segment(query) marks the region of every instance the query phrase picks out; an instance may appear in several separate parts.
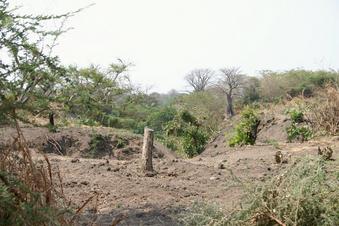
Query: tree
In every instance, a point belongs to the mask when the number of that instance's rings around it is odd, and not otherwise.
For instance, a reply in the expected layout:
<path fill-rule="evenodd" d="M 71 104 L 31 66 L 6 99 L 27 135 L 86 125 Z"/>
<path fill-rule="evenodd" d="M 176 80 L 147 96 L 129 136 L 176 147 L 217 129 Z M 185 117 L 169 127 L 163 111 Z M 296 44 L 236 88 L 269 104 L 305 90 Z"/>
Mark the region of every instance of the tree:
<path fill-rule="evenodd" d="M 59 64 L 59 60 L 56 56 L 52 56 L 52 51 L 58 37 L 68 29 L 62 29 L 66 20 L 76 12 L 59 15 L 46 16 L 42 15 L 35 16 L 31 15 L 20 15 L 16 14 L 16 9 L 11 9 L 7 0 L 0 0 L 0 54 L 2 58 L 0 65 L 0 116 L 15 118 L 17 117 L 16 110 L 21 109 L 32 111 L 42 109 L 48 109 L 49 102 L 48 99 L 53 94 L 55 85 L 60 77 L 62 77 L 64 70 Z M 47 23 L 59 24 L 58 28 L 49 30 L 45 28 Z"/>
<path fill-rule="evenodd" d="M 233 100 L 234 96 L 241 86 L 243 82 L 243 76 L 240 72 L 240 68 L 231 67 L 233 68 L 224 68 L 220 69 L 220 77 L 219 81 L 218 86 L 222 92 L 226 95 L 227 103 L 226 112 L 229 117 L 233 117 L 235 114 L 233 107 Z"/>
<path fill-rule="evenodd" d="M 214 73 L 212 70 L 208 69 L 195 69 L 185 76 L 185 79 L 188 84 L 193 88 L 194 92 L 204 91 L 207 86 L 209 85 Z"/>

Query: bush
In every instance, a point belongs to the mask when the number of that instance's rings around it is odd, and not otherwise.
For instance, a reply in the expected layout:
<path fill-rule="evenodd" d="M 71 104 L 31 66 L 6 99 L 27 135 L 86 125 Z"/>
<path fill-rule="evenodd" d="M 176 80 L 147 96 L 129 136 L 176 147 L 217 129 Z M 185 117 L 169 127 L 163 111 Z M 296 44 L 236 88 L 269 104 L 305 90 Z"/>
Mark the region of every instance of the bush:
<path fill-rule="evenodd" d="M 321 158 L 304 157 L 303 159 L 298 159 L 295 163 L 290 165 L 285 171 L 266 182 L 260 185 L 251 186 L 246 193 L 245 201 L 241 205 L 241 209 L 233 212 L 227 216 L 215 207 L 208 205 L 196 205 L 187 213 L 182 218 L 183 224 L 188 225 L 258 225 L 265 226 L 282 225 L 291 226 L 295 225 L 302 226 L 331 226 L 336 225 L 339 220 L 338 210 L 339 202 L 339 190 L 337 189 L 339 185 L 338 176 L 335 171 L 328 172 L 326 169 L 326 162 Z"/>
<path fill-rule="evenodd" d="M 301 110 L 295 109 L 290 109 L 286 112 L 289 114 L 290 118 L 292 121 L 292 123 L 302 123 L 304 120 L 304 114 Z"/>
<path fill-rule="evenodd" d="M 233 147 L 236 145 L 245 145 L 249 144 L 252 145 L 255 143 L 257 134 L 257 129 L 260 122 L 256 113 L 252 108 L 246 107 L 243 111 L 241 115 L 241 119 L 239 124 L 236 126 L 235 130 L 235 134 L 229 141 L 229 146 Z"/>
<path fill-rule="evenodd" d="M 112 146 L 111 137 L 112 136 L 93 133 L 92 135 L 91 133 L 91 139 L 89 143 L 89 148 L 88 157 L 94 158 L 97 157 L 101 157 L 108 154 L 111 154 L 112 152 L 113 147 Z"/>
<path fill-rule="evenodd" d="M 162 138 L 162 140 L 166 146 L 186 156 L 191 158 L 198 154 L 199 154 L 203 151 L 204 147 L 207 143 L 209 136 L 200 125 L 198 121 L 190 112 L 186 111 L 181 111 L 183 112 L 178 112 L 174 119 L 170 121 L 164 126 L 165 134 Z"/>
<path fill-rule="evenodd" d="M 311 105 L 310 103 L 311 112 L 310 116 L 314 129 L 318 131 L 320 130 L 324 130 L 328 133 L 332 135 L 338 135 L 339 133 L 339 90 L 335 88 L 331 87 L 327 87 L 324 91 L 318 93 L 317 99 L 312 100 Z"/>
<path fill-rule="evenodd" d="M 305 126 L 299 126 L 295 123 L 291 123 L 293 124 L 286 129 L 288 137 L 288 141 L 291 142 L 295 140 L 301 141 L 301 142 L 310 140 L 313 136 L 313 134 L 312 130 L 308 127 L 304 125 Z"/>
<path fill-rule="evenodd" d="M 185 130 L 184 135 L 182 139 L 182 147 L 184 154 L 191 158 L 199 154 L 203 151 L 206 144 L 208 140 L 208 136 L 202 131 L 197 127 L 190 126 Z"/>
<path fill-rule="evenodd" d="M 288 128 L 287 126 L 286 130 L 289 142 L 296 140 L 302 141 L 301 142 L 309 140 L 312 138 L 313 134 L 312 130 L 306 125 L 300 125 L 300 123 L 304 122 L 304 114 L 301 110 L 295 109 L 291 109 L 286 112 L 289 114 L 292 123 Z"/>
<path fill-rule="evenodd" d="M 59 174 L 53 172 L 48 158 L 45 155 L 45 160 L 35 164 L 23 138 L 20 134 L 9 147 L 0 147 L 0 157 L 2 161 L 0 163 L 0 225 L 34 225 L 38 226 L 47 225 L 71 225 L 72 211 L 62 191 L 61 179 Z"/>

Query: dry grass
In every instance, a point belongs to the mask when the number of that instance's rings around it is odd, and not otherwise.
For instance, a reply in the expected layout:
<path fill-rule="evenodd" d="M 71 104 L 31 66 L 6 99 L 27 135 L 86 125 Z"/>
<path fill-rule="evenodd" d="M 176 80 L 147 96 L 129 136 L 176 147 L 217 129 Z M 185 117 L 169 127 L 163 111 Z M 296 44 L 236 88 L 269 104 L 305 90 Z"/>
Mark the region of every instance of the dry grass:
<path fill-rule="evenodd" d="M 221 210 L 214 206 L 202 205 L 195 205 L 187 214 L 182 217 L 182 221 L 184 225 L 234 225 L 287 226 L 331 226 L 336 225 L 339 221 L 338 208 L 339 204 L 338 175 L 336 172 L 331 172 L 327 169 L 326 164 L 333 164 L 333 162 L 327 162 L 320 158 L 305 157 L 298 160 L 287 168 L 284 172 L 261 185 L 249 189 L 241 208 L 226 216 Z M 334 166 L 328 166 L 329 169 Z"/>
<path fill-rule="evenodd" d="M 70 217 L 72 213 L 63 192 L 61 177 L 59 171 L 53 172 L 48 158 L 44 155 L 44 160 L 36 164 L 33 160 L 29 149 L 19 127 L 17 126 L 17 135 L 9 145 L 0 152 L 0 225 L 68 225 L 72 224 Z"/>
<path fill-rule="evenodd" d="M 316 130 L 324 130 L 330 134 L 335 135 L 339 134 L 339 90 L 334 87 L 329 86 L 324 90 L 318 92 L 317 99 L 313 100 L 310 104 L 311 110 L 310 114 L 310 118 Z"/>

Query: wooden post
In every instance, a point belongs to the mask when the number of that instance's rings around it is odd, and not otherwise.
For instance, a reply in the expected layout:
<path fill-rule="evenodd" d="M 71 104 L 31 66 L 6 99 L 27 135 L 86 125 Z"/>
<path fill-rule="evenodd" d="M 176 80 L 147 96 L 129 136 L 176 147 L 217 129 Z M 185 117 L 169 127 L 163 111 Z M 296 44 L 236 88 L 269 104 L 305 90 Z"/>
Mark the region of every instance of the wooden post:
<path fill-rule="evenodd" d="M 142 159 L 141 166 L 142 170 L 146 173 L 146 175 L 151 174 L 153 175 L 154 173 L 152 161 L 152 153 L 154 146 L 153 147 L 154 135 L 154 130 L 150 129 L 146 127 L 144 130 L 143 148 L 142 153 Z"/>

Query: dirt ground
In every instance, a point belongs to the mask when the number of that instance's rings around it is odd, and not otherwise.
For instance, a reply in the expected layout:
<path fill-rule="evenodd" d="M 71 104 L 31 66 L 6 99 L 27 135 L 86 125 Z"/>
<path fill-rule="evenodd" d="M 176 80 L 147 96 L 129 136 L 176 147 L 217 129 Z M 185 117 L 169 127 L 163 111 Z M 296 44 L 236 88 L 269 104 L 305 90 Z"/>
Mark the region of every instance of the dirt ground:
<path fill-rule="evenodd" d="M 334 159 L 338 159 L 339 137 L 321 138 L 305 143 L 294 143 L 278 142 L 273 144 L 259 143 L 253 146 L 245 146 L 237 148 L 230 148 L 225 145 L 225 137 L 223 132 L 211 143 L 201 155 L 191 159 L 185 159 L 179 158 L 160 144 L 155 143 L 154 166 L 157 173 L 154 177 L 145 177 L 140 171 L 141 137 L 122 133 L 105 128 L 98 129 L 95 133 L 110 134 L 113 140 L 118 136 L 129 139 L 128 145 L 122 148 L 131 148 L 125 152 L 116 147 L 112 154 L 108 154 L 100 159 L 85 158 L 82 153 L 89 149 L 90 135 L 93 131 L 89 128 L 73 128 L 65 129 L 57 133 L 50 133 L 44 128 L 23 128 L 23 132 L 37 159 L 41 158 L 40 152 L 45 151 L 48 140 L 55 140 L 59 144 L 64 139 L 64 143 L 60 144 L 62 153 L 53 151 L 53 145 L 47 150 L 49 158 L 54 169 L 60 171 L 63 178 L 63 187 L 65 195 L 73 202 L 75 207 L 80 207 L 88 198 L 97 194 L 96 198 L 88 204 L 79 220 L 79 225 L 88 225 L 90 221 L 95 221 L 97 225 L 112 225 L 112 221 L 119 216 L 124 218 L 119 225 L 181 225 L 177 217 L 195 202 L 217 203 L 225 212 L 231 211 L 239 205 L 244 191 L 238 180 L 254 184 L 269 178 L 283 169 L 297 157 L 309 154 L 316 155 L 318 147 L 331 146 L 335 148 Z M 3 143 L 15 134 L 15 130 L 3 127 L 0 131 L 0 139 Z M 285 156 L 290 155 L 288 164 L 276 164 L 274 156 L 279 149 Z M 114 153 L 121 153 L 119 158 Z"/>

